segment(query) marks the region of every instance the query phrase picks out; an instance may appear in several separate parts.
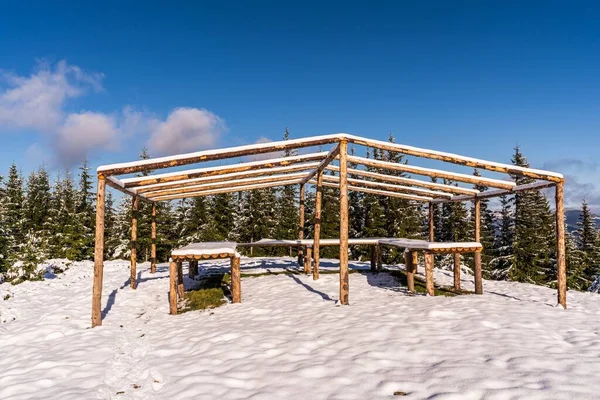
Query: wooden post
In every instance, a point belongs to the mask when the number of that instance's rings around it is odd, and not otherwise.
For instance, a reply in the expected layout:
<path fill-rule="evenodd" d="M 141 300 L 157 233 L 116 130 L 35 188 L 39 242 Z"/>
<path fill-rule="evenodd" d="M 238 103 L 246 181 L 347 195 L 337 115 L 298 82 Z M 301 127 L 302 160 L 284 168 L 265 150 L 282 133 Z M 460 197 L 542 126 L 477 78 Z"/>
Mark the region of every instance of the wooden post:
<path fill-rule="evenodd" d="M 433 242 L 435 241 L 434 216 L 434 209 L 435 205 L 431 202 L 429 204 L 429 233 L 428 241 Z"/>
<path fill-rule="evenodd" d="M 139 203 L 139 199 L 137 196 L 133 196 L 132 203 L 132 214 L 131 237 L 131 264 L 130 269 L 131 275 L 130 284 L 132 289 L 136 289 L 137 285 L 136 280 L 136 266 L 137 262 L 136 258 L 137 226 L 137 222 Z"/>
<path fill-rule="evenodd" d="M 177 299 L 178 295 L 177 292 L 178 270 L 176 261 L 171 261 L 169 270 L 170 272 L 170 287 L 169 296 L 170 314 L 175 315 L 177 314 Z"/>
<path fill-rule="evenodd" d="M 424 252 L 425 264 L 426 286 L 427 295 L 431 296 L 435 296 L 434 286 L 433 267 L 434 261 L 434 257 L 433 253 L 429 252 Z"/>
<path fill-rule="evenodd" d="M 102 297 L 103 275 L 104 238 L 105 197 L 105 191 L 106 183 L 104 175 L 98 175 L 97 191 L 96 214 L 94 265 L 94 275 L 92 301 L 92 327 L 94 327 L 102 325 L 101 302 Z"/>
<path fill-rule="evenodd" d="M 152 206 L 152 211 L 151 234 L 151 272 L 153 275 L 156 271 L 156 223 L 157 207 L 157 203 L 153 201 Z"/>
<path fill-rule="evenodd" d="M 317 180 L 315 200 L 314 241 L 313 239 L 313 256 L 314 260 L 313 273 L 313 280 L 319 280 L 320 254 L 320 244 L 321 222 L 322 198 L 322 177 L 323 173 L 321 171 L 317 176 Z"/>
<path fill-rule="evenodd" d="M 370 264 L 371 262 L 370 268 L 371 272 L 375 272 L 376 270 L 376 247 L 375 245 L 371 245 L 370 248 Z"/>
<path fill-rule="evenodd" d="M 405 262 L 405 266 L 407 277 L 407 285 L 408 291 L 412 293 L 415 291 L 414 286 L 413 258 L 412 255 L 410 251 L 406 250 L 404 253 Z"/>
<path fill-rule="evenodd" d="M 198 267 L 199 261 L 197 260 L 196 259 L 193 263 L 193 270 L 194 276 L 197 276 L 199 272 L 198 271 Z"/>
<path fill-rule="evenodd" d="M 453 270 L 454 280 L 454 284 L 453 286 L 455 290 L 460 290 L 460 268 L 461 260 L 460 253 L 455 253 L 453 254 L 454 264 Z"/>
<path fill-rule="evenodd" d="M 474 257 L 474 272 L 475 294 L 483 294 L 483 280 L 482 275 L 481 254 L 481 250 L 475 252 Z M 480 199 L 475 197 L 474 204 L 474 219 L 475 241 L 480 243 L 480 224 L 481 220 L 480 209 Z"/>
<path fill-rule="evenodd" d="M 298 235 L 298 239 L 303 241 L 304 237 L 304 228 L 305 220 L 304 222 L 305 200 L 305 185 L 300 183 L 299 198 L 299 216 Z M 303 266 L 304 262 L 303 246 L 299 245 L 298 248 L 298 264 Z"/>
<path fill-rule="evenodd" d="M 231 283 L 232 303 L 241 303 L 241 281 L 240 262 L 240 258 L 235 256 L 231 258 Z"/>
<path fill-rule="evenodd" d="M 567 293 L 566 272 L 565 245 L 565 231 L 564 208 L 564 182 L 560 182 L 556 184 L 555 199 L 556 214 L 557 250 L 557 279 L 558 299 L 558 303 L 566 309 L 567 307 L 567 301 L 566 297 Z"/>
<path fill-rule="evenodd" d="M 381 272 L 382 268 L 382 248 L 380 244 L 376 245 L 376 264 L 377 272 Z"/>
<path fill-rule="evenodd" d="M 339 199 L 340 203 L 340 284 L 340 293 L 339 300 L 342 305 L 349 305 L 349 286 L 348 263 L 348 205 L 347 170 L 347 140 L 340 140 L 339 161 L 340 169 L 339 174 L 340 180 L 339 187 L 340 195 Z"/>
<path fill-rule="evenodd" d="M 190 279 L 193 279 L 195 277 L 194 273 L 194 269 L 193 264 L 194 266 L 194 261 L 189 261 L 188 264 L 188 275 Z"/>
<path fill-rule="evenodd" d="M 412 262 L 413 272 L 416 274 L 418 271 L 418 252 L 414 250 L 412 252 L 411 250 Z"/>
<path fill-rule="evenodd" d="M 311 272 L 312 256 L 312 248 L 310 247 L 306 247 L 306 255 L 304 261 L 304 273 L 308 274 Z"/>
<path fill-rule="evenodd" d="M 177 291 L 180 298 L 184 298 L 184 283 L 182 267 L 182 261 L 177 261 L 176 266 L 177 264 Z"/>

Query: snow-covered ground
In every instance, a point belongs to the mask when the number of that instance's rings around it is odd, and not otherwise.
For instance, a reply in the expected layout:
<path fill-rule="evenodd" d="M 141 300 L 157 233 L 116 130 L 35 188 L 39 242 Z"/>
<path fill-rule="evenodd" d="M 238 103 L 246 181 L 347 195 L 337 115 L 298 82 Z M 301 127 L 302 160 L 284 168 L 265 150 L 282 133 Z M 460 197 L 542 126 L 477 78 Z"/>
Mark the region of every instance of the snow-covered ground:
<path fill-rule="evenodd" d="M 168 315 L 168 267 L 160 264 L 154 276 L 149 273 L 149 264 L 141 264 L 137 291 L 128 287 L 128 262 L 116 261 L 105 265 L 102 327 L 90 329 L 92 262 L 74 263 L 67 272 L 43 281 L 0 285 L 0 399 L 185 399 L 190 398 L 249 399 L 345 399 L 396 398 L 394 392 L 405 392 L 408 399 L 586 399 L 599 398 L 600 358 L 600 295 L 568 292 L 569 310 L 557 308 L 555 290 L 518 283 L 484 281 L 485 294 L 444 297 L 408 296 L 389 274 L 354 273 L 350 275 L 350 306 L 335 307 L 338 294 L 338 276 L 323 274 L 318 282 L 305 275 L 272 275 L 242 279 L 243 302 L 204 312 L 191 312 L 176 316 Z M 242 259 L 244 272 L 294 268 L 291 259 Z M 450 284 L 450 273 L 437 269 L 436 282 Z M 227 262 L 208 263 L 212 269 L 227 267 Z M 462 286 L 472 288 L 472 279 L 466 275 Z M 355 268 L 367 269 L 365 263 L 352 263 Z M 332 269 L 336 262 L 324 260 Z"/>

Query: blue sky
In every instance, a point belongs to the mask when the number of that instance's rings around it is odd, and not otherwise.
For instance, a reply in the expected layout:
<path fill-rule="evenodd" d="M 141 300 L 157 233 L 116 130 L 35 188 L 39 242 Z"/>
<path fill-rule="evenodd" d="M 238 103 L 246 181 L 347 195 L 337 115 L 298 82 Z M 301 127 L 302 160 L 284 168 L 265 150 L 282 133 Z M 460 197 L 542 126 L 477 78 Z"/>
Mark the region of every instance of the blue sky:
<path fill-rule="evenodd" d="M 0 174 L 14 161 L 26 172 L 44 162 L 56 171 L 71 166 L 85 154 L 93 165 L 134 159 L 145 144 L 155 155 L 281 138 L 287 126 L 294 138 L 342 131 L 384 140 L 391 131 L 398 142 L 506 162 L 518 143 L 534 167 L 555 169 L 568 175 L 567 192 L 571 207 L 583 198 L 600 207 L 597 158 L 600 147 L 600 6 L 592 2 L 495 2 L 491 1 L 365 2 L 187 2 L 60 2 L 23 2 L 4 3 L 0 20 Z"/>

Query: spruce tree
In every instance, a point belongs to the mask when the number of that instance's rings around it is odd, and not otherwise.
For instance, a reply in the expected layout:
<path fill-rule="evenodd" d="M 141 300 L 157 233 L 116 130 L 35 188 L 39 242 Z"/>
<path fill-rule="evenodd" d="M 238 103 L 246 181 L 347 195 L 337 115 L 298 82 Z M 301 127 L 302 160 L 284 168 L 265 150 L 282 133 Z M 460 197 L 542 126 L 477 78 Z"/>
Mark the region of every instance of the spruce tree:
<path fill-rule="evenodd" d="M 7 241 L 8 255 L 6 262 L 8 267 L 17 260 L 18 253 L 20 244 L 24 243 L 25 237 L 25 224 L 23 207 L 25 198 L 23 187 L 23 179 L 18 170 L 16 164 L 13 163 L 10 168 L 5 190 L 5 230 L 7 233 Z"/>
<path fill-rule="evenodd" d="M 77 226 L 75 233 L 74 244 L 76 247 L 77 253 L 75 257 L 76 260 L 89 260 L 93 258 L 95 234 L 95 213 L 94 204 L 95 198 L 92 187 L 92 181 L 86 159 L 84 158 L 80 167 L 78 191 L 76 193 L 75 222 Z"/>
<path fill-rule="evenodd" d="M 480 242 L 483 247 L 481 254 L 481 261 L 484 278 L 489 279 L 492 275 L 492 267 L 491 262 L 495 257 L 496 253 L 495 244 L 495 237 L 494 218 L 489 206 L 489 200 L 485 199 L 480 199 Z M 479 184 L 475 184 L 474 188 L 479 191 L 484 191 L 488 189 L 486 186 Z M 474 205 L 471 214 L 471 225 L 474 226 L 475 219 Z M 475 169 L 473 175 L 478 177 L 482 176 L 477 169 Z"/>
<path fill-rule="evenodd" d="M 600 273 L 600 251 L 598 233 L 595 226 L 594 217 L 585 199 L 583 201 L 578 223 L 577 235 L 579 244 L 578 247 L 583 253 L 583 260 L 581 261 L 585 278 L 590 282 Z"/>
<path fill-rule="evenodd" d="M 4 179 L 2 175 L 0 175 L 0 277 L 8 268 L 9 248 L 10 245 L 8 237 L 9 237 L 9 232 L 7 227 L 6 216 L 6 191 L 4 185 Z"/>
<path fill-rule="evenodd" d="M 115 209 L 113 196 L 111 191 L 107 191 L 105 200 L 104 237 L 104 259 L 111 259 L 115 257 L 115 252 L 119 243 L 119 235 L 117 231 L 117 218 Z"/>
<path fill-rule="evenodd" d="M 514 225 L 513 198 L 506 195 L 500 197 L 501 210 L 498 233 L 495 239 L 495 247 L 494 258 L 490 261 L 492 278 L 500 280 L 506 280 L 510 275 L 513 264 L 513 257 Z"/>

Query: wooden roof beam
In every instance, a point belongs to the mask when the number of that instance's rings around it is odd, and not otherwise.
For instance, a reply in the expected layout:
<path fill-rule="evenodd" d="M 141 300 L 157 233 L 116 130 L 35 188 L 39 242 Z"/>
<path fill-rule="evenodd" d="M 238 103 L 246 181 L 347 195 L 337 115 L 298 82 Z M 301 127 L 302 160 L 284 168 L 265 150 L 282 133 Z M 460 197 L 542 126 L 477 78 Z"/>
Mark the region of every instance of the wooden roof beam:
<path fill-rule="evenodd" d="M 300 184 L 304 184 L 324 170 L 339 154 L 340 150 L 339 142 L 328 154 L 326 158 L 322 161 L 316 169 L 308 174 L 303 180 Z"/>
<path fill-rule="evenodd" d="M 407 194 L 395 192 L 380 190 L 362 187 L 350 185 L 348 185 L 348 190 L 358 191 L 361 192 L 374 194 L 378 195 L 401 198 L 411 200 L 427 202 L 434 200 L 432 197 L 422 196 Z M 335 183 L 326 182 L 322 182 L 322 185 L 328 187 L 339 188 L 339 184 Z M 317 183 L 315 179 L 312 179 L 309 183 L 313 184 Z"/>
<path fill-rule="evenodd" d="M 347 180 L 349 184 L 356 186 L 377 188 L 393 192 L 409 193 L 436 198 L 445 198 L 449 199 L 453 197 L 452 194 L 448 193 L 406 186 L 397 185 L 352 178 L 348 178 Z M 339 176 L 323 175 L 323 180 L 331 182 L 339 182 Z"/>
<path fill-rule="evenodd" d="M 451 199 L 436 199 L 431 202 L 435 203 L 456 202 L 467 201 L 471 201 L 477 198 L 482 199 L 486 199 L 512 194 L 519 192 L 533 190 L 538 190 L 542 189 L 556 186 L 556 183 L 547 181 L 539 181 L 528 184 L 515 186 L 515 187 L 509 190 L 490 190 L 482 192 L 479 194 L 474 196 L 470 195 L 453 196 Z"/>

